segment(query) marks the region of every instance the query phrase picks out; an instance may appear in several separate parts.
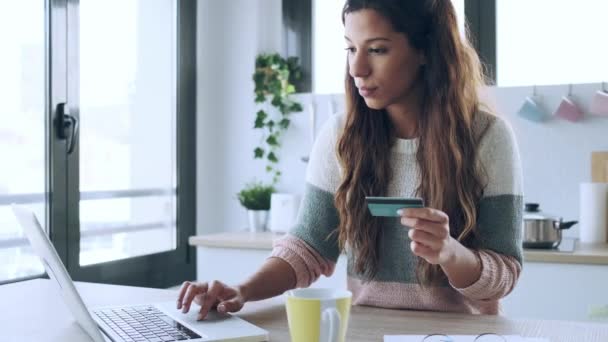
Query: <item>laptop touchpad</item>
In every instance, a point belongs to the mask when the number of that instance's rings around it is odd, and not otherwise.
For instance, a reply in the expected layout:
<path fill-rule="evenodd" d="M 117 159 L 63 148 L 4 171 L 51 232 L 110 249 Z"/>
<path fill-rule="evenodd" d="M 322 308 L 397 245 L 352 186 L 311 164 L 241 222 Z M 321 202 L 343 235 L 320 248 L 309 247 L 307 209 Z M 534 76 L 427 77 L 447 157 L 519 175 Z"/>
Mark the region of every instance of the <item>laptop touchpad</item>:
<path fill-rule="evenodd" d="M 166 313 L 170 316 L 199 333 L 204 335 L 208 338 L 221 338 L 254 337 L 251 341 L 261 341 L 267 339 L 267 331 L 260 328 L 236 316 L 228 314 L 221 314 L 214 310 L 210 311 L 204 320 L 198 321 L 197 318 L 200 307 L 194 304 L 189 313 L 184 314 L 175 307 L 175 302 L 156 303 L 155 306 Z"/>

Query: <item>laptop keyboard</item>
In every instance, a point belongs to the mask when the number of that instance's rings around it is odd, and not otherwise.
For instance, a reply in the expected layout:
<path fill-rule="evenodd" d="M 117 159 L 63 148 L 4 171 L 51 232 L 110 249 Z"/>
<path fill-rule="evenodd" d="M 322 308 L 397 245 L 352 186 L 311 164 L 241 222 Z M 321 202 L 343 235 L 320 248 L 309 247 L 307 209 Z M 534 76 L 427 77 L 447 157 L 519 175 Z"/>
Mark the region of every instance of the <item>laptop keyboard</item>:
<path fill-rule="evenodd" d="M 179 341 L 200 338 L 200 336 L 163 313 L 159 310 L 152 306 L 143 306 L 141 307 L 134 307 L 100 310 L 94 311 L 95 314 L 126 342 L 146 342 Z"/>

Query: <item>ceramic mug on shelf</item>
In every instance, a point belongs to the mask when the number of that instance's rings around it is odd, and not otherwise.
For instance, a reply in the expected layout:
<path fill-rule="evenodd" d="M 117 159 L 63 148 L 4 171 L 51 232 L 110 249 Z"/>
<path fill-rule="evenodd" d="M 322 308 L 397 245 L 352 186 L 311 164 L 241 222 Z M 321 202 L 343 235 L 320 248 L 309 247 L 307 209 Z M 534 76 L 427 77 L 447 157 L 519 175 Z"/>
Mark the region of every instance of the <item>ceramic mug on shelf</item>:
<path fill-rule="evenodd" d="M 590 108 L 590 112 L 593 114 L 600 115 L 608 115 L 608 92 L 603 89 L 598 91 L 597 92 L 593 98 Z"/>

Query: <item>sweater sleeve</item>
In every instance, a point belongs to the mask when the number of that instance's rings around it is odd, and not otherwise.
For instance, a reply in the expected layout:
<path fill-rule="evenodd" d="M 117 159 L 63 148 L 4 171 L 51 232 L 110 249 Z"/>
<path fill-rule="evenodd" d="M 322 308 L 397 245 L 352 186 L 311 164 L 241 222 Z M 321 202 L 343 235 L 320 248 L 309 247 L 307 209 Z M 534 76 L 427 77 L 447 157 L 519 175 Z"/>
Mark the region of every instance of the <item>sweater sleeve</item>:
<path fill-rule="evenodd" d="M 455 288 L 465 296 L 477 300 L 498 300 L 511 292 L 517 283 L 522 267 L 522 242 L 523 208 L 522 176 L 519 152 L 512 129 L 503 119 L 496 117 L 480 142 L 478 163 L 486 177 L 486 182 L 483 195 L 479 204 L 478 211 L 477 235 L 479 240 L 479 248 L 476 252 L 481 263 L 481 276 L 476 282 L 465 288 Z"/>
<path fill-rule="evenodd" d="M 280 239 L 274 241 L 271 257 L 279 258 L 287 262 L 293 269 L 296 275 L 296 287 L 308 287 L 322 275 L 328 277 L 333 274 L 335 267 L 335 263 L 320 255 L 317 251 L 302 240 L 292 235 L 288 235 Z"/>
<path fill-rule="evenodd" d="M 337 233 L 336 229 L 339 223 L 338 213 L 334 203 L 334 195 L 340 180 L 340 172 L 336 155 L 336 145 L 339 123 L 343 117 L 334 114 L 324 125 L 314 143 L 306 173 L 306 187 L 294 227 L 290 229 L 289 235 L 275 243 L 271 256 L 281 258 L 291 265 L 296 274 L 297 287 L 307 287 L 319 278 L 322 274 L 328 276 L 332 274 L 340 252 Z"/>

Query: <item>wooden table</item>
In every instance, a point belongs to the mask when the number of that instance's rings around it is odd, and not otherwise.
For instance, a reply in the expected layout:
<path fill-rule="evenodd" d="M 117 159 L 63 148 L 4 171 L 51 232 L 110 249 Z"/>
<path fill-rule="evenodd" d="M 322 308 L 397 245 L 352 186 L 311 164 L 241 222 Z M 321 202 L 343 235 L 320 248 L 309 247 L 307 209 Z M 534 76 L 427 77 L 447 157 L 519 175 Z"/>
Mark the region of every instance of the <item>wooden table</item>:
<path fill-rule="evenodd" d="M 531 337 L 547 337 L 553 342 L 608 342 L 608 325 L 589 323 L 579 323 L 560 321 L 514 320 L 497 316 L 477 316 L 462 314 L 392 310 L 356 306 L 352 308 L 347 341 L 351 342 L 368 341 L 382 341 L 384 334 L 424 334 L 434 332 L 443 332 L 453 334 L 475 334 L 490 331 L 505 334 L 518 334 Z M 49 280 L 38 279 L 8 285 L 0 286 L 0 340 L 13 342 L 30 341 L 44 342 L 49 341 L 89 341 L 88 337 L 77 325 Z M 95 306 L 103 305 L 137 304 L 176 299 L 176 291 L 84 283 L 76 284 L 86 304 Z M 265 301 L 248 303 L 239 316 L 269 331 L 271 337 L 270 341 L 290 341 L 282 296 Z"/>

